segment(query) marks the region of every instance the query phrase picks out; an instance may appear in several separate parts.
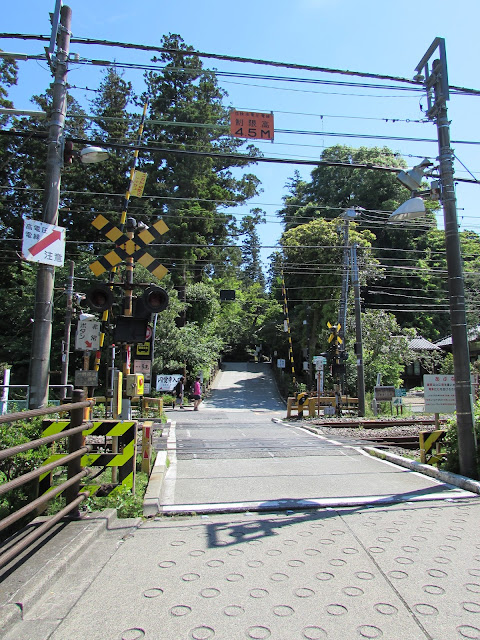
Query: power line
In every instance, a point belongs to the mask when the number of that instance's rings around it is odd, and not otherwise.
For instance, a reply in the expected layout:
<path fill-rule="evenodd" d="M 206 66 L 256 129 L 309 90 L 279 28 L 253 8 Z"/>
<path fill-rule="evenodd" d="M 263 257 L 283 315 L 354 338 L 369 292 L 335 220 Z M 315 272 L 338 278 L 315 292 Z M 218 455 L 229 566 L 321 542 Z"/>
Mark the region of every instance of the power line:
<path fill-rule="evenodd" d="M 120 149 L 169 154 L 183 156 L 192 156 L 214 158 L 244 162 L 249 164 L 257 162 L 314 166 L 331 166 L 355 169 L 377 170 L 397 173 L 400 167 L 388 167 L 370 164 L 349 163 L 320 160 L 308 160 L 289 158 L 276 158 L 264 156 L 255 156 L 243 154 L 184 150 L 176 149 L 168 149 L 137 144 L 129 145 L 108 142 L 103 140 L 94 141 L 68 136 L 73 143 L 89 145 L 97 144 L 107 148 Z M 21 132 L 13 130 L 0 130 L 0 135 L 20 137 L 30 136 L 37 139 L 45 139 L 47 134 L 39 132 L 34 134 L 30 132 Z M 479 183 L 474 179 L 454 178 L 456 182 Z M 468 142 L 456 141 L 456 144 L 471 144 L 480 145 L 480 142 Z M 376 135 L 368 137 L 378 138 Z"/>
<path fill-rule="evenodd" d="M 379 79 L 392 81 L 419 87 L 424 87 L 421 81 L 389 75 L 329 68 L 309 65 L 243 57 L 197 51 L 193 49 L 185 50 L 148 45 L 121 42 L 78 37 L 71 37 L 71 43 L 131 49 L 171 54 L 179 54 L 185 56 L 195 56 L 201 58 L 223 60 L 227 61 L 302 70 L 317 72 Z M 0 38 L 46 41 L 50 41 L 50 36 L 12 33 L 0 33 Z M 449 88 L 464 93 L 469 93 L 473 95 L 480 95 L 480 90 L 472 89 L 450 85 Z"/>

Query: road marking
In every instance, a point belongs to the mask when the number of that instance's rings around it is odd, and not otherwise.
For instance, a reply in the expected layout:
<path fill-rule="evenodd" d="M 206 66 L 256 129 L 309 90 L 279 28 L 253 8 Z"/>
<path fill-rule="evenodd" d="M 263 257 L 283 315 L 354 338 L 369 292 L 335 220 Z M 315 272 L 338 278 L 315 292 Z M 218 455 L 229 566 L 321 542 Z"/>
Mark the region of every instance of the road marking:
<path fill-rule="evenodd" d="M 166 505 L 160 508 L 163 514 L 213 513 L 219 513 L 256 511 L 260 512 L 275 509 L 283 511 L 289 509 L 309 509 L 328 508 L 333 509 L 337 508 L 386 505 L 404 503 L 438 502 L 442 501 L 455 502 L 464 498 L 472 498 L 474 494 L 466 490 L 453 495 L 447 494 L 413 495 L 410 493 L 381 496 L 370 496 L 330 498 L 290 499 L 276 499 L 260 501 L 242 502 L 212 503 Z"/>
<path fill-rule="evenodd" d="M 169 434 L 167 440 L 167 446 L 168 458 L 170 462 L 169 467 L 165 475 L 162 487 L 161 503 L 160 508 L 164 505 L 175 505 L 175 489 L 177 474 L 176 438 L 176 423 L 172 421 L 170 427 Z"/>

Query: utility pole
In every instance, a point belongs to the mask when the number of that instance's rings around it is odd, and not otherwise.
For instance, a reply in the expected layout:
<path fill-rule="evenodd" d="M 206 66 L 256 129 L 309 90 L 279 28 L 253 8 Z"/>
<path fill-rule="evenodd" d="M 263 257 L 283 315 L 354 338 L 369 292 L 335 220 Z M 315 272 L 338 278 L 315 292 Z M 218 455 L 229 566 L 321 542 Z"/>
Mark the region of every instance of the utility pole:
<path fill-rule="evenodd" d="M 66 304 L 65 326 L 64 331 L 64 338 L 62 342 L 61 382 L 63 388 L 61 391 L 61 398 L 66 399 L 66 386 L 68 382 L 69 357 L 70 345 L 71 326 L 73 310 L 74 273 L 75 261 L 70 261 L 69 266 L 69 273 L 66 292 L 67 299 Z"/>
<path fill-rule="evenodd" d="M 476 444 L 474 430 L 473 407 L 468 339 L 465 304 L 464 284 L 454 181 L 453 152 L 450 145 L 450 134 L 446 103 L 449 98 L 449 91 L 445 44 L 444 38 L 436 38 L 416 68 L 418 78 L 422 73 L 427 93 L 428 110 L 426 115 L 436 123 L 438 136 L 441 196 L 444 214 L 446 252 L 448 279 L 451 328 L 455 383 L 456 412 L 460 470 L 461 474 L 471 478 L 477 478 L 476 463 Z M 440 59 L 434 59 L 429 69 L 429 61 L 438 48 Z"/>
<path fill-rule="evenodd" d="M 71 9 L 64 5 L 60 10 L 56 55 L 52 62 L 54 70 L 53 95 L 51 117 L 48 135 L 48 143 L 46 165 L 46 181 L 44 201 L 43 222 L 56 226 L 58 219 L 58 210 L 60 195 L 61 170 L 63 165 L 64 129 L 67 96 L 66 83 L 71 30 Z M 35 306 L 30 369 L 29 370 L 29 408 L 33 409 L 46 406 L 48 399 L 50 357 L 52 330 L 52 314 L 55 267 L 39 263 L 37 269 Z"/>
<path fill-rule="evenodd" d="M 351 249 L 352 275 L 352 283 L 354 291 L 355 315 L 356 338 L 355 347 L 355 352 L 357 364 L 357 382 L 358 412 L 359 416 L 365 416 L 365 389 L 364 374 L 363 349 L 361 311 L 361 304 L 359 278 L 357 259 L 357 246 L 356 242 Z"/>
<path fill-rule="evenodd" d="M 349 256 L 350 252 L 349 241 L 349 217 L 346 211 L 344 215 L 343 238 L 343 265 L 342 284 L 338 318 L 338 323 L 340 326 L 339 334 L 343 342 L 343 351 L 345 348 L 345 335 L 346 329 L 347 309 L 349 273 Z"/>

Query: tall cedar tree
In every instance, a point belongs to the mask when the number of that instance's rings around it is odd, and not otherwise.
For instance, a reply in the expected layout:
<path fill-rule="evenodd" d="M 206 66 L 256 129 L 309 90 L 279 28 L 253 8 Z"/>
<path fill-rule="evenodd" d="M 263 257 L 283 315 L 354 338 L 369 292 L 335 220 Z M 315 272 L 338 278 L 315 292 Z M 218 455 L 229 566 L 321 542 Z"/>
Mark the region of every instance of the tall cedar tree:
<path fill-rule="evenodd" d="M 232 245 L 233 217 L 223 211 L 226 207 L 241 203 L 256 195 L 259 181 L 253 174 L 245 173 L 238 178 L 234 168 L 245 167 L 249 162 L 239 159 L 227 159 L 198 155 L 168 153 L 168 151 L 211 153 L 227 153 L 238 152 L 244 143 L 228 135 L 229 112 L 222 103 L 226 95 L 218 86 L 215 73 L 204 69 L 201 61 L 177 34 L 163 37 L 162 46 L 169 50 L 159 57 L 163 67 L 160 72 L 147 72 L 145 76 L 147 89 L 141 101 L 149 100 L 149 116 L 146 128 L 146 137 L 150 146 L 158 146 L 158 151 L 143 155 L 143 166 L 148 175 L 148 195 L 158 197 L 146 204 L 145 213 L 148 220 L 162 212 L 170 230 L 165 236 L 165 246 L 157 248 L 158 256 L 171 271 L 174 284 L 183 286 L 190 281 L 200 281 L 205 276 L 221 276 L 233 259 L 231 250 L 221 245 Z M 258 155 L 258 151 L 249 144 L 245 150 L 251 155 Z"/>

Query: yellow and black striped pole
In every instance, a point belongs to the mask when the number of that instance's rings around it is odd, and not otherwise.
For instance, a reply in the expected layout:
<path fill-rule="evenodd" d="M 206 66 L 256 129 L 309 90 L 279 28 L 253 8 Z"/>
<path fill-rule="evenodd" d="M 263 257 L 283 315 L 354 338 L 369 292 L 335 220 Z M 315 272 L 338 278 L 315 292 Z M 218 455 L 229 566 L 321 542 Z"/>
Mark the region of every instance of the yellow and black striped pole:
<path fill-rule="evenodd" d="M 293 384 L 296 385 L 295 369 L 294 365 L 293 350 L 289 319 L 287 298 L 286 291 L 284 275 L 282 270 L 281 274 L 282 278 L 282 292 L 283 296 L 284 318 L 285 328 L 288 335 L 289 349 L 289 356 L 291 367 Z"/>
<path fill-rule="evenodd" d="M 131 191 L 138 159 L 139 149 L 135 149 L 131 165 L 130 174 L 129 185 L 125 195 L 125 200 L 120 222 L 120 228 L 123 232 L 125 226 L 128 207 L 130 199 Z M 101 352 L 105 339 L 106 325 L 108 321 L 109 313 L 108 309 L 103 312 L 102 319 L 102 327 L 100 335 L 100 344 L 99 349 L 96 354 L 94 369 L 98 371 L 100 366 Z M 144 104 L 142 115 L 137 134 L 137 148 L 142 139 L 148 105 L 146 101 Z M 133 277 L 133 258 L 127 259 L 127 271 L 130 271 Z M 132 295 L 132 289 L 126 294 L 129 296 L 128 305 L 130 312 L 125 315 L 131 315 Z M 113 283 L 114 278 L 117 268 L 115 265 L 110 272 L 110 283 Z"/>

